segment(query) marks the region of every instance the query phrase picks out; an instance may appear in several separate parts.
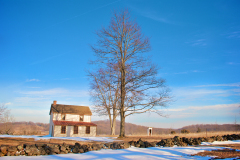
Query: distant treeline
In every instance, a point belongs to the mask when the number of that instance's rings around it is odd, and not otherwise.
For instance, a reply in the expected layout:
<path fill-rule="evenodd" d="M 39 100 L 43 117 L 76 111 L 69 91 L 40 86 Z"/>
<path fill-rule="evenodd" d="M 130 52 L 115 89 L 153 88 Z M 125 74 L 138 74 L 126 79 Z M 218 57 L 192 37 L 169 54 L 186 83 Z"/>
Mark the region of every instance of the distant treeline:
<path fill-rule="evenodd" d="M 42 123 L 26 122 L 11 122 L 13 123 L 8 122 L 7 124 L 3 123 L 0 123 L 0 132 L 5 130 L 6 128 L 5 126 L 8 125 L 8 126 L 11 125 L 10 130 L 12 131 L 9 133 L 16 135 L 44 135 L 48 134 L 49 128 L 49 123 Z M 8 130 L 9 128 L 9 127 L 7 128 Z"/>
<path fill-rule="evenodd" d="M 185 129 L 191 132 L 192 133 L 202 132 L 206 132 L 206 130 L 210 132 L 217 131 L 236 131 L 240 130 L 240 125 L 238 124 L 224 124 L 220 125 L 216 124 L 199 124 L 195 125 L 191 125 L 183 127 L 178 129 L 164 128 L 153 128 L 153 135 L 165 134 L 169 134 L 172 132 L 170 131 L 175 131 L 177 133 L 181 133 L 181 130 Z M 125 123 L 126 127 L 125 128 L 126 135 L 142 135 L 147 134 L 147 131 L 148 127 L 134 124 L 130 123 Z M 97 134 L 100 135 L 108 135 L 112 132 L 110 132 L 110 127 L 108 119 L 103 121 L 94 121 L 93 123 L 97 124 Z M 121 121 L 117 121 L 116 126 L 116 135 L 118 135 L 119 134 L 120 122 Z"/>
<path fill-rule="evenodd" d="M 182 129 L 186 129 L 193 133 L 193 132 L 197 132 L 198 128 L 199 128 L 201 132 L 205 132 L 206 130 L 211 132 L 212 131 L 239 131 L 240 129 L 240 125 L 238 124 L 220 124 L 222 125 L 216 124 L 195 124 L 197 125 L 192 125 L 186 126 L 180 129 L 177 130 L 180 131 Z"/>
<path fill-rule="evenodd" d="M 185 129 L 186 130 L 190 131 L 190 133 L 202 132 L 206 132 L 206 129 L 208 132 L 227 131 L 239 131 L 240 129 L 240 125 L 238 124 L 224 124 L 220 125 L 216 124 L 199 124 L 195 125 L 191 125 L 183 127 L 178 129 L 166 128 L 153 128 L 153 135 L 166 134 L 171 134 L 172 131 L 175 131 L 177 133 L 181 133 L 181 130 Z M 49 123 L 44 123 L 24 122 L 13 122 L 11 127 L 12 131 L 11 133 L 15 134 L 16 135 L 41 135 L 48 134 L 49 128 Z M 125 123 L 125 131 L 126 135 L 146 135 L 148 127 L 134 124 L 130 123 Z M 109 120 L 104 120 L 100 121 L 93 121 L 93 123 L 97 124 L 97 135 L 110 135 L 111 133 L 110 128 L 110 124 Z M 120 121 L 117 121 L 116 126 L 116 135 L 119 135 L 120 129 Z M 4 124 L 0 122 L 0 131 L 4 128 Z"/>

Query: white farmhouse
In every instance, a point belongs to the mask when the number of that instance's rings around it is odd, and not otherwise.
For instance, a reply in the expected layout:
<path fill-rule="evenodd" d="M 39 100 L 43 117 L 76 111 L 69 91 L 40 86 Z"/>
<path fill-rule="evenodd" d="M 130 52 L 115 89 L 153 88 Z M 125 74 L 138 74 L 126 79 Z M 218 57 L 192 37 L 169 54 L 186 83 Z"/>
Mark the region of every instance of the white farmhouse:
<path fill-rule="evenodd" d="M 89 107 L 87 106 L 79 106 L 71 105 L 57 104 L 57 101 L 53 101 L 53 104 L 51 105 L 50 112 L 50 121 L 49 134 L 53 137 L 71 137 L 92 136 L 96 136 L 96 131 L 97 125 L 93 123 L 91 123 L 91 117 L 92 113 Z"/>

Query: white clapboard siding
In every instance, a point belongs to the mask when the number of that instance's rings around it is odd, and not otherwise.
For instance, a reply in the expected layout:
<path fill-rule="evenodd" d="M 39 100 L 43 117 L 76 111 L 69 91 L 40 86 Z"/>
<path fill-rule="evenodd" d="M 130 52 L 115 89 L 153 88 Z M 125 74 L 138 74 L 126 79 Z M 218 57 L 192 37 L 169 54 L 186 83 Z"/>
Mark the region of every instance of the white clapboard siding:
<path fill-rule="evenodd" d="M 84 115 L 84 122 L 91 122 L 91 116 L 89 115 Z"/>
<path fill-rule="evenodd" d="M 81 115 L 67 114 L 66 113 L 65 121 L 75 121 L 79 122 L 80 116 Z M 53 115 L 51 114 L 50 118 L 54 120 L 63 120 L 61 118 L 61 114 L 59 113 L 53 113 Z M 83 121 L 86 122 L 91 122 L 91 116 L 89 115 L 84 115 Z"/>

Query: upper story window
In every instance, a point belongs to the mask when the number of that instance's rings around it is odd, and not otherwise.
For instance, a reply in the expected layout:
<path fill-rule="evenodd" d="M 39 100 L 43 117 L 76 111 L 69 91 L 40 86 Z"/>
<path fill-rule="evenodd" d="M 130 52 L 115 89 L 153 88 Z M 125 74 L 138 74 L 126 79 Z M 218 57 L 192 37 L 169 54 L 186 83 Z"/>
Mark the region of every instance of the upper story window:
<path fill-rule="evenodd" d="M 66 118 L 66 114 L 62 114 L 61 116 L 61 120 L 65 120 Z"/>
<path fill-rule="evenodd" d="M 83 122 L 83 117 L 85 116 L 81 115 L 78 117 L 80 117 L 79 120 L 81 122 Z"/>

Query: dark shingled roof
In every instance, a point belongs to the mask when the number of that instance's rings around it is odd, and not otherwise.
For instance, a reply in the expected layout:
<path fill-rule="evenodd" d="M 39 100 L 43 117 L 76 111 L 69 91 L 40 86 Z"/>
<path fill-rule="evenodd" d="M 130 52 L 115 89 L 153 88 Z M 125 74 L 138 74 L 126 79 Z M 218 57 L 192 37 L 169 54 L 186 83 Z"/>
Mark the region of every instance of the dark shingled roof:
<path fill-rule="evenodd" d="M 71 114 L 88 115 L 92 115 L 92 113 L 89 107 L 87 106 L 80 106 L 72 105 L 56 104 L 57 105 L 52 104 L 51 106 L 49 116 L 51 113 L 52 112 L 60 113 Z"/>
<path fill-rule="evenodd" d="M 53 120 L 54 125 L 59 125 L 74 126 L 98 126 L 96 124 L 89 122 L 82 122 L 68 121 L 59 121 Z"/>

